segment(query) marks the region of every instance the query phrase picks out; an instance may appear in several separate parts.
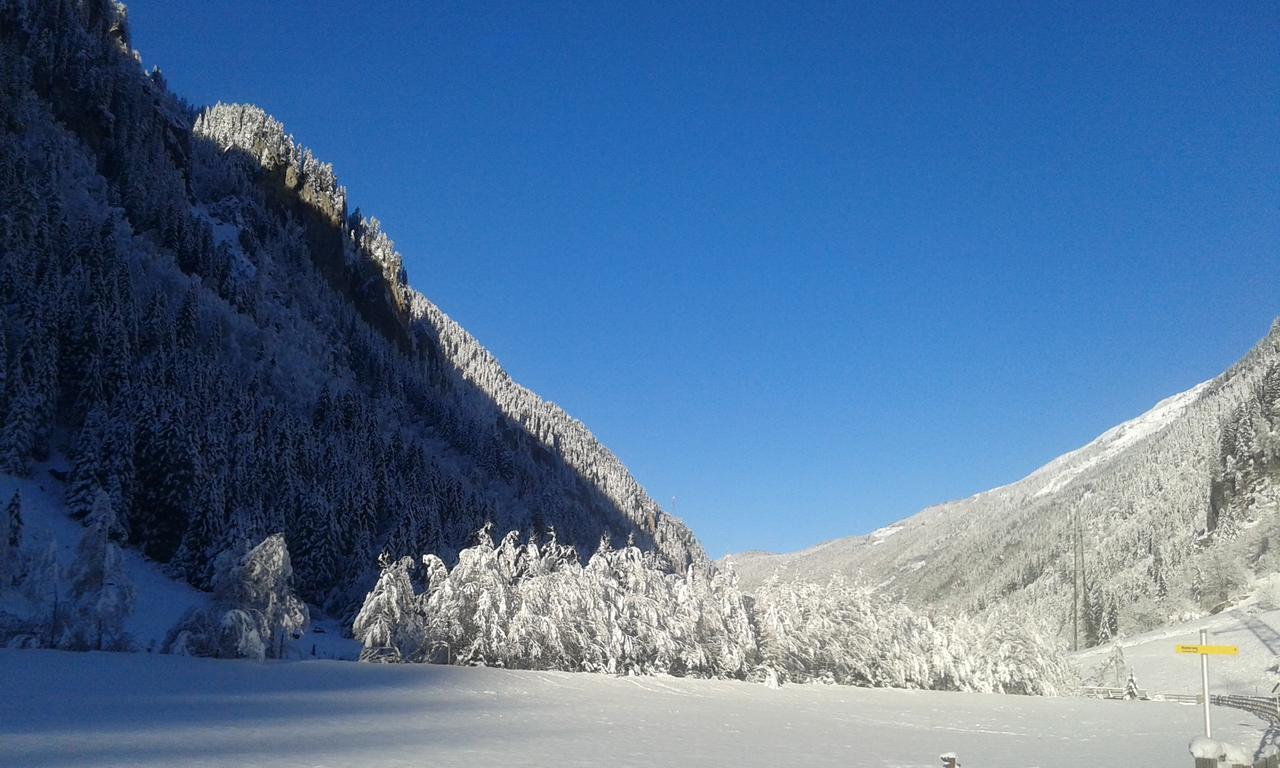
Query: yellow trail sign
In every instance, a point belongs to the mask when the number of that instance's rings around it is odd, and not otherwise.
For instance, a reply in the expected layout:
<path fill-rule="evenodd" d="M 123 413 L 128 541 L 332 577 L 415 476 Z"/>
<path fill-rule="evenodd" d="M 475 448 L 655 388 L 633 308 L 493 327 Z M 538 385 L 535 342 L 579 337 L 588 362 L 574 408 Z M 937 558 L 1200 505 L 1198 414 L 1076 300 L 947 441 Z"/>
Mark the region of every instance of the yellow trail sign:
<path fill-rule="evenodd" d="M 1175 646 L 1175 652 L 1181 654 L 1210 655 L 1238 655 L 1238 650 L 1237 646 L 1214 645 L 1186 645 L 1180 644 Z"/>

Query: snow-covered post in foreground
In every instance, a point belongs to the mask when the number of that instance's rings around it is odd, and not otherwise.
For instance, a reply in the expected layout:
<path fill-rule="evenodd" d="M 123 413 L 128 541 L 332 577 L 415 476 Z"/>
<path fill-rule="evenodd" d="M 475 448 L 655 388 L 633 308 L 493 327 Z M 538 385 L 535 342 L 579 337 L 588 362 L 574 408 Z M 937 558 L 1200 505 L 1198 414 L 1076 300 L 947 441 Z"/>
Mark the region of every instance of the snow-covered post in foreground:
<path fill-rule="evenodd" d="M 1197 737 L 1189 743 L 1189 750 L 1195 760 L 1195 768 L 1218 768 L 1223 765 L 1233 768 L 1251 768 L 1254 764 L 1248 751 L 1237 745 L 1218 741 L 1205 737 Z"/>
<path fill-rule="evenodd" d="M 1251 768 L 1255 765 L 1248 751 L 1240 746 L 1214 740 L 1210 738 L 1201 736 L 1195 738 L 1189 743 L 1188 748 L 1195 761 L 1195 768 L 1219 768 L 1224 765 L 1233 768 Z M 1273 758 L 1268 757 L 1269 762 L 1258 763 L 1257 766 L 1269 766 L 1274 765 Z"/>
<path fill-rule="evenodd" d="M 1189 743 L 1188 748 L 1195 761 L 1195 768 L 1218 768 L 1219 760 L 1225 754 L 1222 743 L 1205 736 L 1197 736 Z"/>
<path fill-rule="evenodd" d="M 1223 744 L 1225 762 L 1232 768 L 1252 768 L 1253 762 L 1248 751 L 1244 748 L 1234 744 Z"/>
<path fill-rule="evenodd" d="M 940 759 L 942 763 L 943 768 L 959 768 L 960 764 L 956 755 L 954 752 L 945 752 L 940 755 Z"/>

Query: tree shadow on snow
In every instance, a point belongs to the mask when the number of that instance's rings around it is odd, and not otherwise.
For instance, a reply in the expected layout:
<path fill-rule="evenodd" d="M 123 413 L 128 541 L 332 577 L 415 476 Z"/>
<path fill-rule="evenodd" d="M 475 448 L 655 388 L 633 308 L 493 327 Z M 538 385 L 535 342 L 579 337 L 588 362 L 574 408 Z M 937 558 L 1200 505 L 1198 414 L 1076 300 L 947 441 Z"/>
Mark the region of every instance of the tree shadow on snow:
<path fill-rule="evenodd" d="M 0 701 L 0 765 L 112 765 L 128 763 L 179 765 L 198 757 L 224 763 L 245 757 L 245 765 L 266 760 L 268 756 L 316 756 L 330 761 L 343 754 L 412 751 L 421 756 L 428 747 L 479 752 L 491 744 L 495 725 L 500 724 L 505 735 L 533 739 L 533 727 L 522 727 L 523 718 L 534 711 L 529 700 L 485 691 L 474 677 L 478 670 L 416 666 L 296 662 L 267 663 L 143 656 L 114 658 L 104 665 L 102 654 L 35 651 L 0 652 L 0 676 L 11 682 L 14 693 Z M 469 686 L 463 687 L 456 676 L 470 672 Z"/>
<path fill-rule="evenodd" d="M 1241 624 L 1255 636 L 1272 655 L 1280 655 L 1280 633 L 1258 616 L 1239 611 L 1233 611 L 1232 615 L 1239 620 Z"/>

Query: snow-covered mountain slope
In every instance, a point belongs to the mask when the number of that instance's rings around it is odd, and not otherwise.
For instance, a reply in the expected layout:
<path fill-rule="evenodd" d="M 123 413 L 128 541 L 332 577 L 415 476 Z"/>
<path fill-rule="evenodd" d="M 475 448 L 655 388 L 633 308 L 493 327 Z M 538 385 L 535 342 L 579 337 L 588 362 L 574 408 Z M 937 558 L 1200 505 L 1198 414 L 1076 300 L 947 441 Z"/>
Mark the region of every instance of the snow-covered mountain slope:
<path fill-rule="evenodd" d="M 70 570 L 77 545 L 86 528 L 65 512 L 62 484 L 52 477 L 47 470 L 66 466 L 59 456 L 50 462 L 35 468 L 29 477 L 21 478 L 0 474 L 0 499 L 7 503 L 18 492 L 21 502 L 25 548 L 30 552 L 43 552 L 52 547 L 64 575 Z M 147 560 L 133 550 L 123 552 L 124 571 L 137 594 L 136 609 L 125 621 L 125 628 L 138 651 L 159 649 L 168 631 L 187 610 L 207 605 L 209 595 L 164 574 L 159 565 Z M 17 592 L 6 594 L 9 599 L 15 599 Z"/>
<path fill-rule="evenodd" d="M 1032 473 L 1022 481 L 1029 484 L 1043 483 L 1034 493 L 1036 497 L 1052 494 L 1063 488 L 1073 479 L 1094 466 L 1108 462 L 1127 448 L 1157 433 L 1185 411 L 1186 407 L 1202 393 L 1210 382 L 1204 382 L 1192 388 L 1161 401 L 1150 410 L 1138 417 L 1110 429 L 1085 446 L 1055 459 Z"/>
<path fill-rule="evenodd" d="M 159 71 L 143 72 L 131 44 L 123 5 L 97 0 L 3 0 L 0 17 L 0 470 L 27 477 L 52 454 L 68 456 L 67 511 L 82 519 L 103 492 L 127 544 L 203 589 L 209 586 L 216 556 L 283 533 L 302 596 L 348 616 L 373 582 L 378 554 L 454 557 L 484 525 L 541 536 L 551 530 L 586 557 L 603 538 L 656 551 L 677 570 L 705 558 L 690 530 L 660 509 L 618 460 L 582 423 L 513 381 L 481 344 L 409 285 L 399 255 L 378 220 L 351 209 L 335 174 L 261 110 L 244 104 L 194 108 L 169 91 Z"/>
<path fill-rule="evenodd" d="M 21 506 L 23 543 L 28 556 L 52 550 L 62 574 L 56 586 L 64 604 L 73 600 L 67 576 L 72 571 L 78 544 L 86 532 L 86 526 L 69 515 L 63 500 L 65 489 L 58 477 L 66 475 L 67 463 L 63 457 L 55 456 L 32 470 L 27 478 L 0 473 L 0 500 L 7 504 L 17 494 Z M 163 650 L 166 637 L 186 612 L 211 607 L 211 595 L 165 573 L 163 567 L 141 555 L 137 550 L 125 548 L 121 551 L 123 572 L 135 595 L 135 607 L 123 622 L 128 644 L 135 652 L 158 653 Z M 310 623 L 301 637 L 288 639 L 285 657 L 356 660 L 361 644 L 344 636 L 342 624 L 313 608 Z M 24 590 L 0 590 L 0 614 L 28 615 L 34 608 Z M 44 601 L 46 609 L 52 600 L 46 595 Z"/>
<path fill-rule="evenodd" d="M 1074 654 L 1070 657 L 1080 670 L 1082 685 L 1123 687 L 1130 669 L 1139 687 L 1151 693 L 1198 694 L 1201 689 L 1199 656 L 1174 653 L 1177 644 L 1198 644 L 1200 628 L 1209 629 L 1211 644 L 1237 646 L 1238 655 L 1215 656 L 1210 659 L 1212 693 L 1257 696 L 1269 696 L 1280 679 L 1280 609 L 1267 603 L 1242 606 L 1216 615 L 1174 624 Z M 1124 670 L 1117 676 L 1117 667 Z"/>
<path fill-rule="evenodd" d="M 835 572 L 866 580 L 917 605 L 946 605 L 978 610 L 1009 602 L 1053 619 L 1065 634 L 1071 631 L 1074 533 L 1073 513 L 1079 514 L 1084 558 L 1082 616 L 1094 640 L 1146 630 L 1183 615 L 1202 612 L 1241 593 L 1251 575 L 1275 567 L 1267 542 L 1276 529 L 1273 459 L 1280 425 L 1275 403 L 1280 401 L 1280 322 L 1241 361 L 1220 376 L 1164 400 L 1139 417 L 1112 428 L 1087 445 L 1051 461 L 1021 480 L 965 499 L 940 504 L 871 534 L 835 540 L 792 554 L 749 553 L 731 558 L 748 589 L 775 573 L 822 581 Z M 1219 524 L 1225 514 L 1232 525 Z"/>
<path fill-rule="evenodd" d="M 893 768 L 937 765 L 940 753 L 955 752 L 965 766 L 1067 768 L 1089 765 L 1160 768 L 1190 764 L 1186 744 L 1201 730 L 1199 708 L 1175 704 L 851 688 L 842 686 L 791 685 L 778 689 L 729 681 L 617 677 L 422 665 L 386 665 L 309 662 L 261 663 L 166 656 L 0 650 L 0 678 L 7 686 L 0 703 L 0 764 L 36 768 L 199 765 L 211 768 L 269 765 L 279 768 L 326 766 L 481 768 L 515 765 L 573 767 L 664 765 L 678 768 L 810 766 Z M 1267 725 L 1245 712 L 1215 708 L 1214 736 L 1254 751 Z"/>

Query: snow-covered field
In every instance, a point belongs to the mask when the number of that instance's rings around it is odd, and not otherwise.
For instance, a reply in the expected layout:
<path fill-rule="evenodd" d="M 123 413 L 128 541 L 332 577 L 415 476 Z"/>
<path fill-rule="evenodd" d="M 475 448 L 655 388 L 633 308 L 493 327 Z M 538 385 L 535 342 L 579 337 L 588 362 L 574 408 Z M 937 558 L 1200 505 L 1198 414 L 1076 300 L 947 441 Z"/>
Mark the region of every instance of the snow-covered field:
<path fill-rule="evenodd" d="M 870 768 L 937 766 L 940 752 L 955 751 L 968 768 L 1007 766 L 1174 766 L 1188 763 L 1186 744 L 1200 729 L 1200 710 L 1193 706 L 1156 702 L 1124 702 L 792 685 L 776 691 L 756 684 L 657 677 L 640 678 L 415 665 L 383 666 L 321 660 L 262 663 L 177 657 L 150 653 L 125 654 L 3 650 L 0 654 L 0 768 L 35 766 L 585 766 L 866 766 Z M 1262 609 L 1254 602 L 1229 613 L 1127 640 L 1125 654 L 1142 687 L 1157 692 L 1194 692 L 1197 659 L 1173 654 L 1174 643 L 1194 641 L 1201 622 L 1214 630 L 1213 642 L 1240 645 L 1240 657 L 1214 659 L 1215 692 L 1253 693 L 1269 687 L 1280 639 L 1280 611 Z M 126 549 L 125 568 L 138 593 L 138 609 L 127 626 L 139 651 L 155 647 L 183 610 L 206 603 L 208 595 L 170 579 L 159 567 Z M 68 565 L 83 528 L 61 510 L 61 486 L 49 476 L 47 464 L 25 481 L 0 475 L 0 502 L 21 489 L 27 535 L 37 548 L 57 541 L 60 561 Z M 1251 749 L 1280 737 L 1251 714 L 1217 708 L 1214 735 Z M 291 647 L 296 659 L 353 657 L 356 647 L 325 620 Z M 1109 658 L 1106 647 L 1075 657 L 1086 675 Z"/>
<path fill-rule="evenodd" d="M 882 768 L 937 766 L 940 752 L 956 751 L 966 768 L 1111 766 L 1164 768 L 1189 764 L 1186 743 L 1199 731 L 1199 708 L 1177 704 L 864 689 L 830 686 L 788 686 L 775 690 L 757 684 L 666 678 L 614 678 L 596 675 L 414 665 L 385 666 L 331 661 L 261 663 L 137 654 L 0 651 L 0 765 L 15 768 L 31 766 L 467 766 L 826 766 Z M 1262 738 L 1265 724 L 1243 712 L 1216 710 L 1215 736 L 1254 749 Z"/>

